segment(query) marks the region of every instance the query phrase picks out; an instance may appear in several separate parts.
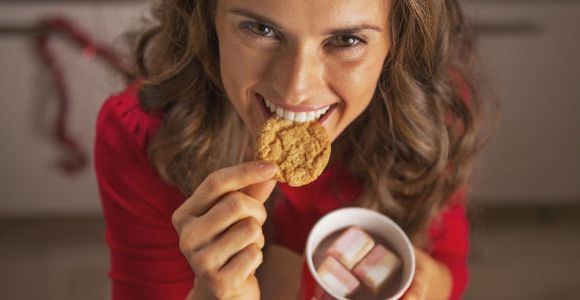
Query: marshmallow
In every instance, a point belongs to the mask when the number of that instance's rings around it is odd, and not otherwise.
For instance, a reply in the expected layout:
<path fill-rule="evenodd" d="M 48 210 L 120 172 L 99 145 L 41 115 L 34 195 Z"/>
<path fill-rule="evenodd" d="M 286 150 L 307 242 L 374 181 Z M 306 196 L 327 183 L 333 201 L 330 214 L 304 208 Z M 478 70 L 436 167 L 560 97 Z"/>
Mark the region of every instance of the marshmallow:
<path fill-rule="evenodd" d="M 355 266 L 353 273 L 363 282 L 372 289 L 375 294 L 378 294 L 390 277 L 397 271 L 401 264 L 401 262 L 397 256 L 381 245 L 376 245 L 362 261 Z"/>
<path fill-rule="evenodd" d="M 317 271 L 319 277 L 326 287 L 329 290 L 342 297 L 346 297 L 350 295 L 359 287 L 360 283 L 354 275 L 353 275 L 334 258 L 329 256 L 324 259 L 324 260 L 318 268 Z"/>
<path fill-rule="evenodd" d="M 334 242 L 327 251 L 326 254 L 334 257 L 348 269 L 350 270 L 369 253 L 375 244 L 372 238 L 360 228 L 356 226 L 352 226 L 345 230 Z"/>

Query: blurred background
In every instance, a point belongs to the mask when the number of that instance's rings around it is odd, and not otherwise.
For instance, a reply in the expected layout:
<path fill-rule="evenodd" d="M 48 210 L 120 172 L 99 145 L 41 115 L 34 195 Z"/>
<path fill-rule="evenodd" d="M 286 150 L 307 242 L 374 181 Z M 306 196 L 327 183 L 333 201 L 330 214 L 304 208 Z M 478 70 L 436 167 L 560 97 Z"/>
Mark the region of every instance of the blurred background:
<path fill-rule="evenodd" d="M 98 109 L 107 96 L 122 89 L 124 62 L 112 59 L 108 51 L 122 52 L 127 50 L 121 34 L 140 25 L 147 12 L 148 1 L 142 0 L 35 0 L 0 0 L 0 89 L 3 95 L 0 104 L 0 167 L 0 299 L 109 299 L 110 285 L 107 278 L 108 256 L 92 160 L 94 129 Z M 580 0 L 472 0 L 462 2 L 468 19 L 477 33 L 477 45 L 483 68 L 502 103 L 502 114 L 497 133 L 481 159 L 475 175 L 475 185 L 470 194 L 470 215 L 472 227 L 472 249 L 470 259 L 471 280 L 465 299 L 578 299 L 580 287 L 580 118 L 575 115 L 580 111 Z M 55 15 L 66 19 L 46 19 Z"/>

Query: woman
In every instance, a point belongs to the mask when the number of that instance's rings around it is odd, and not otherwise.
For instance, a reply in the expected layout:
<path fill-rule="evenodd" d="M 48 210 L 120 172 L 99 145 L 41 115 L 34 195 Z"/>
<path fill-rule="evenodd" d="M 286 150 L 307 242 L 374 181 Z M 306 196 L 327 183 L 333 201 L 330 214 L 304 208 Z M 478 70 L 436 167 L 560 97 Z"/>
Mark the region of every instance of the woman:
<path fill-rule="evenodd" d="M 468 227 L 465 212 L 465 189 L 475 154 L 481 144 L 483 105 L 468 69 L 473 54 L 459 6 L 456 0 L 325 0 L 263 1 L 241 0 L 161 0 L 153 12 L 160 23 L 143 34 L 136 49 L 140 80 L 124 92 L 106 101 L 98 117 L 96 145 L 96 167 L 111 253 L 114 299 L 259 299 L 260 291 L 255 272 L 262 262 L 264 242 L 279 244 L 301 255 L 308 232 L 319 217 L 340 206 L 355 205 L 377 210 L 396 220 L 414 241 L 417 260 L 416 275 L 405 299 L 459 299 L 467 282 Z M 263 108 L 267 103 L 279 109 L 283 117 L 294 121 L 302 114 L 328 109 L 322 123 L 333 143 L 330 164 L 316 181 L 298 189 L 272 180 L 276 165 L 254 160 L 254 142 L 261 126 L 271 115 Z M 263 227 L 267 215 L 272 226 Z"/>

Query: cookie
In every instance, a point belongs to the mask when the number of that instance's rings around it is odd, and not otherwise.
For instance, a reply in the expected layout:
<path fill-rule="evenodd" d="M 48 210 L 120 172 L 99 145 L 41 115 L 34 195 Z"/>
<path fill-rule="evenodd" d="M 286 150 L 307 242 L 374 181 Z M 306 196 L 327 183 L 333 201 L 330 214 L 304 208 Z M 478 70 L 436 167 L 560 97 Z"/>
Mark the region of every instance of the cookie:
<path fill-rule="evenodd" d="M 323 126 L 316 121 L 308 122 L 295 122 L 282 119 L 277 117 L 272 117 L 264 125 L 258 138 L 257 150 L 259 159 L 274 162 L 278 165 L 278 170 L 276 176 L 276 180 L 280 182 L 286 182 L 291 186 L 298 187 L 309 183 L 315 180 L 322 172 L 329 161 L 331 149 L 329 138 Z"/>

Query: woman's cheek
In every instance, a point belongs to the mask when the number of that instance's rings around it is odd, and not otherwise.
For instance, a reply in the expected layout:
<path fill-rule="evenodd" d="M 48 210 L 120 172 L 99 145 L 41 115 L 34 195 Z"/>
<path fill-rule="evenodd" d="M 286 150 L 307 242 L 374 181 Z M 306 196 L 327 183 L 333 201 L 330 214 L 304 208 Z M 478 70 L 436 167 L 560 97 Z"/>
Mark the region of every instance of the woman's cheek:
<path fill-rule="evenodd" d="M 365 67 L 365 64 L 360 64 L 358 65 L 348 65 L 338 72 L 334 72 L 336 77 L 332 81 L 334 84 L 334 88 L 341 97 L 344 102 L 346 118 L 351 118 L 359 115 L 369 104 L 374 94 L 376 87 L 376 83 L 379 75 L 373 70 Z"/>
<path fill-rule="evenodd" d="M 260 51 L 250 48 L 249 48 L 243 44 L 233 43 L 232 44 L 223 46 L 220 59 L 221 65 L 222 73 L 229 73 L 229 76 L 237 79 L 237 81 L 248 81 L 252 79 L 259 78 L 260 72 L 264 63 L 259 54 Z"/>
<path fill-rule="evenodd" d="M 248 97 L 248 92 L 261 79 L 267 64 L 266 56 L 260 54 L 261 51 L 251 48 L 242 43 L 232 42 L 226 44 L 222 44 L 220 54 L 220 69 L 223 82 L 229 97 L 236 97 L 238 102 L 243 102 L 243 105 L 250 105 Z M 240 106 L 242 103 L 238 103 Z"/>

